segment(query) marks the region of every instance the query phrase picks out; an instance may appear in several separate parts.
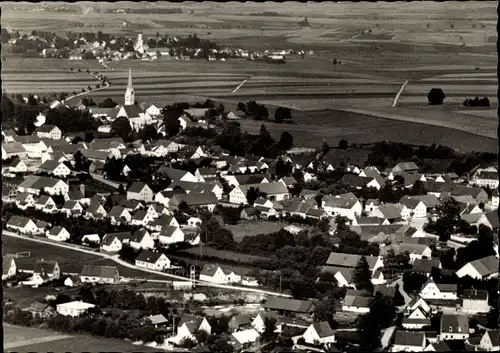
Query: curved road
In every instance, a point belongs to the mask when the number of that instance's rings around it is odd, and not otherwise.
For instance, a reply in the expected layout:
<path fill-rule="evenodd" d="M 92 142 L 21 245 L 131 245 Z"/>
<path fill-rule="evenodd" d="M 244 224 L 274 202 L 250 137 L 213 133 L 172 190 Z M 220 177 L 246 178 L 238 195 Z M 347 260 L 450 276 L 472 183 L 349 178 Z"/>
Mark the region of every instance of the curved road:
<path fill-rule="evenodd" d="M 70 96 L 63 100 L 62 103 L 66 103 L 65 102 L 74 98 L 77 97 L 87 94 L 91 92 L 94 92 L 103 90 L 109 87 L 111 85 L 107 82 L 105 82 L 104 85 L 104 87 L 96 88 L 92 90 L 86 90 L 85 92 L 81 92 L 75 95 Z M 102 81 L 98 79 L 98 75 L 96 75 L 92 73 L 90 73 L 90 75 L 97 79 L 100 83 Z"/>
<path fill-rule="evenodd" d="M 80 248 L 65 244 L 59 244 L 34 238 L 23 236 L 9 231 L 3 230 L 3 235 L 22 239 L 35 242 L 81 252 L 109 259 L 116 263 L 129 268 L 148 273 L 154 273 L 152 274 L 163 276 L 172 280 L 189 281 L 189 278 L 165 273 L 158 271 L 138 267 L 122 260 L 116 255 L 111 255 Z M 276 296 L 287 297 L 291 297 L 290 295 L 268 291 L 252 288 L 218 284 L 196 280 L 195 282 L 197 285 L 235 290 L 252 292 Z"/>

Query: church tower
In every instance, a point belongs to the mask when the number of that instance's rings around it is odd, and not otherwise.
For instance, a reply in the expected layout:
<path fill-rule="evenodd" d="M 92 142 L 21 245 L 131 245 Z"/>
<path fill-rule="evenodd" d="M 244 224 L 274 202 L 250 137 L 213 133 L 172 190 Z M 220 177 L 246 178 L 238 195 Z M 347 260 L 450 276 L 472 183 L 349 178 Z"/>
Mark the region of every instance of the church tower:
<path fill-rule="evenodd" d="M 124 105 L 127 106 L 134 105 L 135 103 L 135 97 L 134 90 L 132 84 L 132 78 L 131 69 L 129 69 L 129 75 L 127 88 L 125 94 L 124 101 Z"/>

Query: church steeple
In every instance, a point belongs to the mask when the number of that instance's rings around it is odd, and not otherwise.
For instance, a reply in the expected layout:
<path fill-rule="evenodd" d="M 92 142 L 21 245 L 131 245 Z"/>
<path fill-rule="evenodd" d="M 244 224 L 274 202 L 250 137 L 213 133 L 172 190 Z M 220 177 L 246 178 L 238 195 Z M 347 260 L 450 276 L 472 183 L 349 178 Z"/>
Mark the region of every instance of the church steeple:
<path fill-rule="evenodd" d="M 135 97 L 134 90 L 132 84 L 132 78 L 131 69 L 129 69 L 129 75 L 127 87 L 125 94 L 124 101 L 124 105 L 134 105 L 135 101 Z"/>

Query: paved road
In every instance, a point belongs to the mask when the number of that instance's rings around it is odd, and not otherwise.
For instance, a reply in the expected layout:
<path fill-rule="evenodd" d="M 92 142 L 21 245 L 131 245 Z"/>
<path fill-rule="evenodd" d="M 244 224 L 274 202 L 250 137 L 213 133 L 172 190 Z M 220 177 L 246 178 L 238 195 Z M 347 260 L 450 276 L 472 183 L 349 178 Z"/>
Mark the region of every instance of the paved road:
<path fill-rule="evenodd" d="M 123 266 L 147 273 L 154 273 L 152 274 L 163 276 L 169 279 L 164 282 L 169 282 L 173 280 L 187 281 L 190 278 L 170 274 L 144 268 L 138 267 L 122 260 L 118 256 L 120 255 L 112 255 L 93 251 L 61 243 L 61 245 L 40 239 L 23 236 L 9 231 L 3 230 L 3 235 L 40 243 L 55 246 L 98 256 L 111 260 Z M 255 288 L 251 288 L 236 286 L 217 284 L 196 280 L 194 284 L 205 286 L 228 289 L 232 290 L 252 292 L 283 297 L 291 297 L 290 295 L 274 292 L 262 290 Z"/>

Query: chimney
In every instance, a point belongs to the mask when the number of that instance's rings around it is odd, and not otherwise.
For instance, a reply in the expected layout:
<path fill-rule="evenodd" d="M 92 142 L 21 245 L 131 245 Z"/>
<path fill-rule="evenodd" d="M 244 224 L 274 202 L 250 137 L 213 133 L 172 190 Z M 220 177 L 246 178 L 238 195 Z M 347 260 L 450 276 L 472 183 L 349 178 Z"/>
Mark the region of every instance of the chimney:
<path fill-rule="evenodd" d="M 80 191 L 82 194 L 85 199 L 85 184 L 80 184 Z"/>

